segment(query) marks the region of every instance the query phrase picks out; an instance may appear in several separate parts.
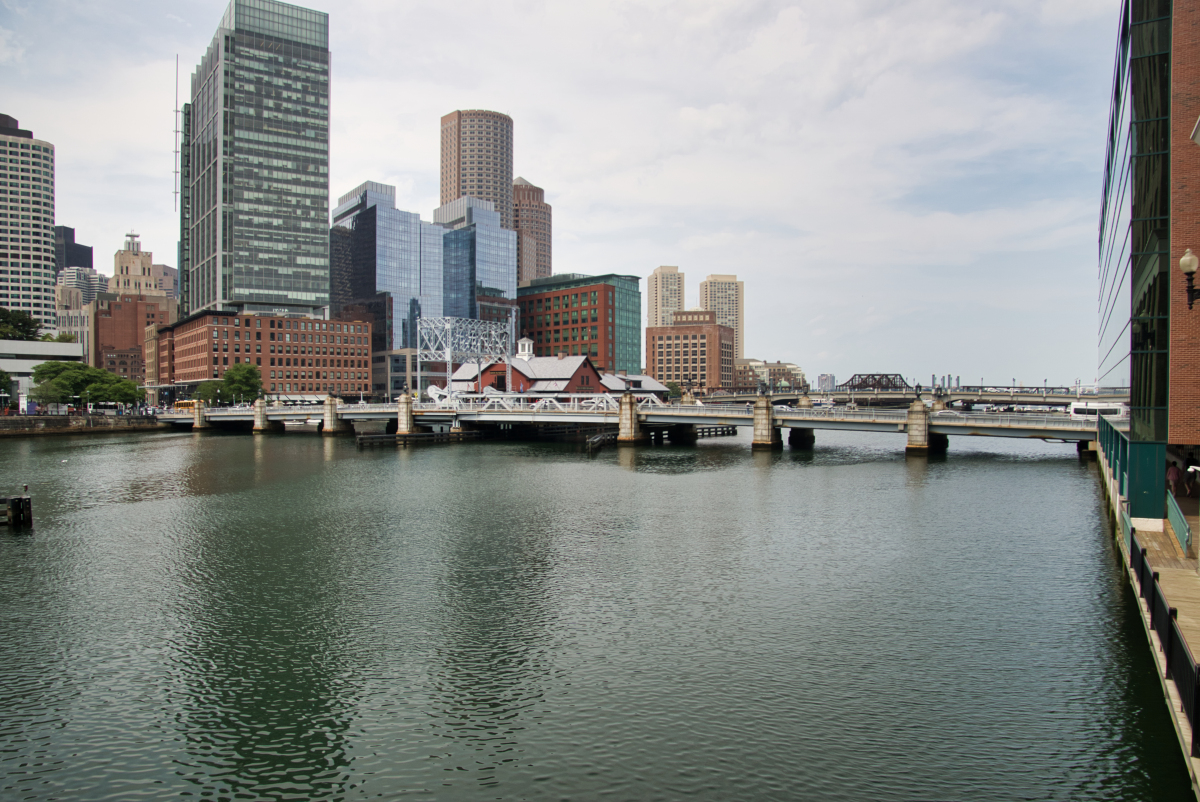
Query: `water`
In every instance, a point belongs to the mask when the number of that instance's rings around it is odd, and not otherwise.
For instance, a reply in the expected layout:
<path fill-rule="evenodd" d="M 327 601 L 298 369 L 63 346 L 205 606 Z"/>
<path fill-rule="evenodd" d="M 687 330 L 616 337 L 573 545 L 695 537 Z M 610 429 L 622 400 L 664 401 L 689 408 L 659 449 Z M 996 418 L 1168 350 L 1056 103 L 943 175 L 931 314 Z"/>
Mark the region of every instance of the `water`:
<path fill-rule="evenodd" d="M 748 437 L 703 440 L 696 446 L 606 450 L 590 458 L 572 446 L 498 442 L 357 451 L 351 441 L 310 435 L 125 435 L 0 441 L 0 486 L 28 481 L 35 495 L 35 532 L 0 534 L 0 799 L 438 799 L 1186 800 L 1190 786 L 1129 592 L 1121 581 L 1093 465 L 1080 463 L 1070 446 L 955 437 L 945 460 L 905 460 L 901 436 L 820 432 L 815 452 L 750 453 Z"/>

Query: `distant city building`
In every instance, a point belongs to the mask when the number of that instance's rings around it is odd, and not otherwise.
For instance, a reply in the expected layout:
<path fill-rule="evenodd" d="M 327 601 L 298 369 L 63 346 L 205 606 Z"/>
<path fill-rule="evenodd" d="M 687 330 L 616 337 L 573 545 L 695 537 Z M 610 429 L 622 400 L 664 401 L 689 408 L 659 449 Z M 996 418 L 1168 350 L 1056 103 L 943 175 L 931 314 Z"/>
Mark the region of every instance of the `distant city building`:
<path fill-rule="evenodd" d="M 152 252 L 142 251 L 138 233 L 129 232 L 126 237 L 123 249 L 114 253 L 114 275 L 109 279 L 107 290 L 111 293 L 122 293 L 152 295 L 166 294 L 159 286 L 159 280 L 155 277 Z"/>
<path fill-rule="evenodd" d="M 342 196 L 334 210 L 330 244 L 331 260 L 331 305 L 335 310 L 354 305 L 357 312 L 370 312 L 375 340 L 372 350 L 376 353 L 416 347 L 416 322 L 420 317 L 443 317 L 443 241 L 448 231 L 444 227 L 421 220 L 418 214 L 394 209 L 395 187 L 368 181 Z"/>
<path fill-rule="evenodd" d="M 66 267 L 58 274 L 57 285 L 76 288 L 81 291 L 83 305 L 91 303 L 99 292 L 106 291 L 108 287 L 109 277 L 99 273 L 91 267 Z"/>
<path fill-rule="evenodd" d="M 797 390 L 807 387 L 807 380 L 802 369 L 793 363 L 771 362 L 749 358 L 735 360 L 735 389 L 751 392 L 763 389 L 773 392 Z"/>
<path fill-rule="evenodd" d="M 151 275 L 154 279 L 156 288 L 163 291 L 168 297 L 175 298 L 179 298 L 179 273 L 178 269 L 164 264 L 153 264 L 151 267 Z"/>
<path fill-rule="evenodd" d="M 835 374 L 819 374 L 817 381 L 817 389 L 822 392 L 833 392 L 837 384 Z"/>
<path fill-rule="evenodd" d="M 146 380 L 144 346 L 146 326 L 164 326 L 176 321 L 178 309 L 177 302 L 160 293 L 100 293 L 92 303 L 88 304 L 84 311 L 90 330 L 87 344 L 91 365 L 142 385 Z"/>
<path fill-rule="evenodd" d="M 55 243 L 55 273 L 60 273 L 65 267 L 78 267 L 93 268 L 93 247 L 76 243 L 75 238 L 75 229 L 64 226 L 55 226 L 53 230 Z"/>
<path fill-rule="evenodd" d="M 464 196 L 491 202 L 499 215 L 501 228 L 513 230 L 513 120 L 505 114 L 483 110 L 459 110 L 441 117 L 441 146 L 440 203 L 443 207 Z"/>
<path fill-rule="evenodd" d="M 327 14 L 272 0 L 231 0 L 206 53 L 191 77 L 190 101 L 183 108 L 181 153 L 180 284 L 184 313 L 210 310 L 307 314 L 329 304 L 329 133 L 330 61 Z"/>
<path fill-rule="evenodd" d="M 709 275 L 700 285 L 700 307 L 715 312 L 717 323 L 732 328 L 735 333 L 735 354 L 738 359 L 744 358 L 744 282 L 737 280 L 736 275 Z"/>
<path fill-rule="evenodd" d="M 34 341 L 0 340 L 0 370 L 10 375 L 12 382 L 7 386 L 0 385 L 0 394 L 8 394 L 9 398 L 0 398 L 0 408 L 17 400 L 18 395 L 28 393 L 33 387 L 32 372 L 35 367 L 48 361 L 82 362 L 81 344 Z"/>
<path fill-rule="evenodd" d="M 524 282 L 518 291 L 521 336 L 530 339 L 536 356 L 587 355 L 600 372 L 640 373 L 641 335 L 640 325 L 641 297 L 638 277 L 613 274 L 590 276 L 578 274 L 560 274 Z"/>
<path fill-rule="evenodd" d="M 264 392 L 271 398 L 300 398 L 331 395 L 347 397 L 370 394 L 370 356 L 371 324 L 369 320 L 335 321 L 267 315 L 237 315 L 201 313 L 156 329 L 158 364 L 148 382 L 156 392 L 178 399 L 189 397 L 196 387 L 205 381 L 222 378 L 229 367 L 240 363 L 258 365 L 262 376 Z"/>
<path fill-rule="evenodd" d="M 54 327 L 55 245 L 54 239 L 55 149 L 50 142 L 33 138 L 31 131 L 19 128 L 18 119 L 0 113 L 0 155 L 5 156 L 0 165 L 0 234 L 6 234 L 0 242 L 0 306 L 28 313 L 43 326 Z"/>
<path fill-rule="evenodd" d="M 703 392 L 731 388 L 734 384 L 734 331 L 729 327 L 716 323 L 716 313 L 708 310 L 673 311 L 671 326 L 647 327 L 646 373 L 660 382 L 673 382 L 682 389 Z"/>
<path fill-rule="evenodd" d="M 518 281 L 526 281 L 536 278 L 552 276 L 552 207 L 544 201 L 544 190 L 518 176 L 513 185 L 514 225 L 518 233 Z"/>
<path fill-rule="evenodd" d="M 516 232 L 503 227 L 501 216 L 488 201 L 466 195 L 440 207 L 433 212 L 433 222 L 447 229 L 443 241 L 442 266 L 443 273 L 442 316 L 495 321 L 505 321 L 511 319 L 517 296 L 517 269 Z"/>
<path fill-rule="evenodd" d="M 647 280 L 647 325 L 651 327 L 666 326 L 671 325 L 671 313 L 684 309 L 685 274 L 679 271 L 678 266 L 660 266 L 653 271 Z"/>

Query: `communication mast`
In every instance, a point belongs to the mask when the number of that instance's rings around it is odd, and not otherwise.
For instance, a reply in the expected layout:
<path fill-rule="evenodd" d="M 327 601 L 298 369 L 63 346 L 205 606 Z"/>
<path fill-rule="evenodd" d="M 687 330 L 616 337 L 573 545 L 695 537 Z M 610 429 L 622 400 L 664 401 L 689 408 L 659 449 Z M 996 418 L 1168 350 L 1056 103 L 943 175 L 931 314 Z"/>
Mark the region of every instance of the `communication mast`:
<path fill-rule="evenodd" d="M 177 53 L 176 59 L 175 80 L 174 136 L 174 172 L 173 209 L 178 213 L 178 203 L 180 191 L 179 187 L 180 171 L 179 167 L 180 147 L 180 113 L 178 91 L 179 69 L 179 57 Z"/>

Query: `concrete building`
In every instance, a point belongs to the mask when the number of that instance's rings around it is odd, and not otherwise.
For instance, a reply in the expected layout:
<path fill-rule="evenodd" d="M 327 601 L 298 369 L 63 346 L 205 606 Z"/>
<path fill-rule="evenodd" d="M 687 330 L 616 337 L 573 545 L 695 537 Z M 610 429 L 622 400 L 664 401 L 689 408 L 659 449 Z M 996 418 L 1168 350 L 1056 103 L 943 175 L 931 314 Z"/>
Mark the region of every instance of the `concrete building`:
<path fill-rule="evenodd" d="M 57 278 L 57 286 L 71 287 L 81 291 L 83 304 L 91 303 L 99 292 L 107 291 L 109 278 L 90 267 L 66 267 L 59 274 Z"/>
<path fill-rule="evenodd" d="M 231 0 L 208 49 L 191 78 L 190 102 L 183 107 L 181 148 L 180 287 L 184 314 L 216 309 L 226 313 L 310 314 L 329 303 L 329 139 L 330 61 L 327 14 L 272 0 Z"/>
<path fill-rule="evenodd" d="M 501 227 L 513 230 L 513 120 L 508 116 L 498 112 L 482 110 L 458 110 L 441 117 L 441 140 L 440 205 L 445 206 L 464 196 L 490 202 L 499 214 Z"/>
<path fill-rule="evenodd" d="M 732 328 L 735 334 L 735 350 L 736 358 L 744 358 L 744 282 L 737 280 L 736 275 L 709 275 L 700 285 L 700 308 L 715 312 L 717 323 Z"/>
<path fill-rule="evenodd" d="M 771 392 L 785 392 L 807 387 L 807 380 L 802 369 L 794 363 L 768 362 L 758 359 L 735 359 L 735 372 L 734 389 L 740 391 L 755 392 L 761 389 Z"/>
<path fill-rule="evenodd" d="M 531 339 L 535 356 L 587 355 L 600 371 L 640 373 L 641 335 L 639 324 L 641 312 L 641 296 L 638 277 L 613 274 L 590 276 L 578 274 L 561 274 L 525 282 L 518 290 L 521 336 Z"/>
<path fill-rule="evenodd" d="M 517 298 L 517 233 L 502 226 L 502 217 L 489 201 L 465 195 L 433 211 L 433 221 L 447 230 L 443 240 L 442 263 L 442 316 L 506 322 L 512 318 Z"/>
<path fill-rule="evenodd" d="M 395 190 L 393 186 L 367 181 L 342 196 L 335 207 L 331 235 L 331 304 L 335 311 L 352 306 L 360 314 L 371 313 L 375 340 L 371 349 L 377 354 L 416 346 L 416 321 L 423 316 L 438 317 L 443 315 L 443 241 L 448 231 L 445 227 L 420 220 L 419 214 L 397 210 L 394 205 Z M 378 389 L 383 394 L 390 383 Z M 460 295 L 471 288 L 459 289 Z"/>
<path fill-rule="evenodd" d="M 823 392 L 831 392 L 835 389 L 837 382 L 834 374 L 820 374 L 817 379 L 817 390 Z"/>
<path fill-rule="evenodd" d="M 144 346 L 146 326 L 166 326 L 177 319 L 178 307 L 176 301 L 160 293 L 100 293 L 96 299 L 84 309 L 83 314 L 90 327 L 87 345 L 90 364 L 142 385 L 146 378 Z"/>
<path fill-rule="evenodd" d="M 155 276 L 152 252 L 142 250 L 138 234 L 130 232 L 126 237 L 123 248 L 114 254 L 114 275 L 109 279 L 107 289 L 108 293 L 121 293 L 141 295 L 163 295 L 167 294 L 159 285 L 159 278 Z"/>
<path fill-rule="evenodd" d="M 75 242 L 75 229 L 64 226 L 55 226 L 53 230 L 55 243 L 55 271 L 58 275 L 65 267 L 78 267 L 93 268 L 93 247 Z"/>
<path fill-rule="evenodd" d="M 163 291 L 168 297 L 179 299 L 179 269 L 163 264 L 152 264 L 151 269 L 151 276 L 154 280 L 156 289 Z"/>
<path fill-rule="evenodd" d="M 188 398 L 198 384 L 223 377 L 229 366 L 244 363 L 260 367 L 264 391 L 269 397 L 296 399 L 305 397 L 333 395 L 350 398 L 370 394 L 371 324 L 369 320 L 340 321 L 270 315 L 237 315 L 198 313 L 175 323 L 156 328 L 158 364 L 151 383 L 162 401 Z"/>
<path fill-rule="evenodd" d="M 19 128 L 18 120 L 6 114 L 0 114 L 0 155 L 7 156 L 0 165 L 0 234 L 8 235 L 0 238 L 0 306 L 28 313 L 43 326 L 54 327 L 55 245 L 54 239 L 55 149 L 50 142 L 34 138 L 31 131 Z"/>
<path fill-rule="evenodd" d="M 55 289 L 55 304 L 56 326 L 59 333 L 73 335 L 82 348 L 84 361 L 88 364 L 92 364 L 90 346 L 92 333 L 90 315 L 81 290 L 75 287 L 59 284 Z"/>
<path fill-rule="evenodd" d="M 535 186 L 522 177 L 518 177 L 513 184 L 514 225 L 518 233 L 518 281 L 525 281 L 552 276 L 552 207 L 544 201 L 544 190 Z"/>
<path fill-rule="evenodd" d="M 673 325 L 647 328 L 646 373 L 661 383 L 675 382 L 681 389 L 704 393 L 719 389 L 731 389 L 734 385 L 734 331 L 729 327 L 716 323 L 716 313 L 708 310 L 678 311 L 672 314 Z"/>
<path fill-rule="evenodd" d="M 60 361 L 79 362 L 83 360 L 81 346 L 77 343 L 63 343 L 32 341 L 0 340 L 0 370 L 9 374 L 12 380 L 12 386 L 0 386 L 0 395 L 9 395 L 9 399 L 0 398 L 0 406 L 15 401 L 17 396 L 28 393 L 33 386 L 32 373 L 35 366 L 47 361 Z"/>
<path fill-rule="evenodd" d="M 684 309 L 685 297 L 685 274 L 679 271 L 678 266 L 660 266 L 653 271 L 647 280 L 647 327 L 671 326 L 671 313 Z"/>

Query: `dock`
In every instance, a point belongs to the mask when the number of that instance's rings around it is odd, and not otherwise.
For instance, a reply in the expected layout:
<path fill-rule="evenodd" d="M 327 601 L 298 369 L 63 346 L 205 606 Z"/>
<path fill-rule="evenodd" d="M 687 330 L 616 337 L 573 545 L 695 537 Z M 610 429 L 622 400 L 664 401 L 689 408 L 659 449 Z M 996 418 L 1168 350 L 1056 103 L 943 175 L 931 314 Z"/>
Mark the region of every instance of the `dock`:
<path fill-rule="evenodd" d="M 367 446 L 398 446 L 403 447 L 423 443 L 442 443 L 459 442 L 481 438 L 481 432 L 473 430 L 462 431 L 430 432 L 420 432 L 401 434 L 367 434 L 357 435 L 356 439 L 357 445 L 361 448 Z"/>
<path fill-rule="evenodd" d="M 13 497 L 0 497 L 0 526 L 22 527 L 33 526 L 31 497 L 27 494 Z"/>

